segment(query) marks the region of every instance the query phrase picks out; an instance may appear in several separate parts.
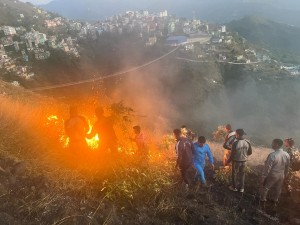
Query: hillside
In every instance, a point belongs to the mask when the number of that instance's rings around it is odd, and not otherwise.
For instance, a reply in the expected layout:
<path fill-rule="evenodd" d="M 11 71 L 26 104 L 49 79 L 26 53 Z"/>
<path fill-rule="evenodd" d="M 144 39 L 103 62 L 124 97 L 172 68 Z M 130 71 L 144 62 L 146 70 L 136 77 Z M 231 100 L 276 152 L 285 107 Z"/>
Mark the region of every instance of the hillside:
<path fill-rule="evenodd" d="M 43 28 L 43 23 L 45 19 L 49 19 L 48 15 L 53 16 L 55 15 L 51 13 L 47 15 L 41 10 L 29 3 L 24 3 L 18 0 L 14 1 L 10 0 L 0 0 L 0 26 L 4 25 L 17 26 L 22 26 L 29 29 L 32 28 L 32 25 L 35 25 L 35 28 Z"/>
<path fill-rule="evenodd" d="M 250 42 L 261 47 L 272 51 L 273 55 L 278 59 L 284 62 L 296 63 L 300 61 L 300 46 L 299 42 L 300 36 L 300 28 L 278 23 L 260 17 L 248 16 L 240 20 L 233 21 L 230 23 L 228 25 L 231 30 L 239 33 L 239 34 Z"/>
<path fill-rule="evenodd" d="M 199 187 L 186 192 L 180 180 L 179 172 L 174 169 L 175 157 L 174 144 L 170 138 L 161 146 L 162 139 L 151 139 L 149 164 L 145 165 L 138 160 L 132 152 L 132 145 L 127 142 L 125 137 L 129 134 L 123 135 L 121 140 L 128 144 L 122 146 L 121 151 L 118 156 L 111 157 L 108 153 L 90 150 L 75 154 L 64 147 L 60 141 L 62 118 L 67 118 L 67 106 L 55 100 L 34 94 L 6 83 L 0 82 L 2 92 L 0 96 L 0 167 L 4 170 L 0 170 L 0 224 L 36 225 L 65 224 L 71 225 L 98 224 L 203 224 L 211 225 L 220 224 L 273 224 L 275 222 L 256 213 L 258 184 L 258 175 L 262 165 L 270 150 L 265 148 L 254 147 L 254 153 L 250 160 L 246 180 L 246 194 L 231 193 L 227 187 L 230 171 L 226 169 L 218 170 L 222 158 L 221 143 L 209 142 L 216 160 L 215 177 L 211 170 L 206 170 L 210 187 Z M 278 212 L 281 223 L 286 225 L 297 216 L 297 205 L 283 194 Z M 92 118 L 90 110 L 86 103 L 80 103 L 82 111 L 88 118 Z M 146 135 L 151 135 L 152 131 L 145 130 Z M 128 121 L 125 125 L 131 127 Z"/>

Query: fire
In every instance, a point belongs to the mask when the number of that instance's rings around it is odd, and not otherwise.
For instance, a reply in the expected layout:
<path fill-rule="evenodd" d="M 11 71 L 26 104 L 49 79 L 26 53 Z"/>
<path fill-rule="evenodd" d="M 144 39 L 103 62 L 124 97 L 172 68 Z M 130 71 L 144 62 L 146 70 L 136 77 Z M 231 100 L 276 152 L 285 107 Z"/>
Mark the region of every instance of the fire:
<path fill-rule="evenodd" d="M 88 139 L 86 138 L 87 143 L 89 148 L 92 149 L 97 149 L 99 146 L 99 137 L 97 133 L 92 139 Z M 87 133 L 91 133 L 92 129 L 92 126 L 90 120 L 88 120 L 89 128 L 89 132 Z"/>
<path fill-rule="evenodd" d="M 55 115 L 51 115 L 47 117 L 47 120 L 46 125 L 48 125 L 52 124 L 57 125 L 58 123 L 58 117 Z"/>
<path fill-rule="evenodd" d="M 56 127 L 58 132 L 61 133 L 60 140 L 60 141 L 65 149 L 66 148 L 69 146 L 69 137 L 66 136 L 64 132 L 64 121 L 63 119 L 59 119 L 57 115 L 51 115 L 47 117 L 47 121 L 46 124 L 49 128 L 49 126 L 54 126 Z M 98 149 L 100 140 L 98 134 L 97 134 L 92 138 L 90 139 L 86 138 L 86 141 L 89 148 L 93 150 Z M 92 124 L 90 120 L 88 120 L 89 128 L 88 134 L 89 133 L 91 133 L 92 128 Z"/>

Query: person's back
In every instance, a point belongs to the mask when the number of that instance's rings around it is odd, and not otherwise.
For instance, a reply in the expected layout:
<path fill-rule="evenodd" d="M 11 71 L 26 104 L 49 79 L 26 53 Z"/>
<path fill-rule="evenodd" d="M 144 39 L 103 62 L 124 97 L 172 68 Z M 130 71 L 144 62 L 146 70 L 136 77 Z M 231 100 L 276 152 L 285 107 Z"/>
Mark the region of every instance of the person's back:
<path fill-rule="evenodd" d="M 103 117 L 101 122 L 100 120 L 100 123 L 103 129 L 103 134 L 102 134 L 105 139 L 107 140 L 116 141 L 117 137 L 113 126 L 114 126 L 114 122 L 112 117 L 104 117 Z"/>
<path fill-rule="evenodd" d="M 95 108 L 95 113 L 97 118 L 97 122 L 93 125 L 91 133 L 88 136 L 88 138 L 91 138 L 97 134 L 99 135 L 100 143 L 99 148 L 105 150 L 109 149 L 113 153 L 117 153 L 117 137 L 114 130 L 113 125 L 114 127 L 114 122 L 112 117 L 105 117 L 103 108 L 99 107 Z"/>
<path fill-rule="evenodd" d="M 232 146 L 233 142 L 234 144 L 235 138 L 235 131 L 228 131 L 227 136 L 226 134 L 225 140 L 223 145 L 223 149 L 224 148 L 228 150 L 231 150 Z"/>
<path fill-rule="evenodd" d="M 192 142 L 190 140 L 185 137 L 183 137 L 180 129 L 176 129 L 173 131 L 176 142 L 177 140 L 176 147 L 175 146 L 177 153 L 176 168 L 180 167 L 179 168 L 181 172 L 182 177 L 187 186 L 190 187 L 193 185 L 194 181 L 194 179 L 193 181 L 195 175 L 193 165 L 194 146 Z"/>
<path fill-rule="evenodd" d="M 205 162 L 206 158 L 207 155 L 212 163 L 213 162 L 213 158 L 210 148 L 208 144 L 204 144 L 203 146 L 199 146 L 196 142 L 194 145 L 195 149 L 194 161 L 201 162 L 199 163 L 204 162 Z"/>
<path fill-rule="evenodd" d="M 210 158 L 209 159 L 209 162 L 211 166 L 211 167 L 214 171 L 214 161 L 212 153 L 208 144 L 206 144 L 206 138 L 203 136 L 201 136 L 197 139 L 199 140 L 195 143 L 194 144 L 194 165 L 197 171 L 196 179 L 196 181 L 199 177 L 201 182 L 203 185 L 206 185 L 206 180 L 205 176 L 204 169 L 206 165 L 206 157 Z"/>
<path fill-rule="evenodd" d="M 276 206 L 281 193 L 283 183 L 288 174 L 290 161 L 290 155 L 282 149 L 283 143 L 282 139 L 274 139 L 272 143 L 272 148 L 274 152 L 269 154 L 265 162 L 265 166 L 262 174 L 261 185 L 260 195 L 261 207 L 262 210 L 265 210 L 268 192 L 272 189 L 272 194 L 270 197 L 274 206 Z"/>
<path fill-rule="evenodd" d="M 193 163 L 193 158 L 194 148 L 193 144 L 189 139 L 185 137 L 181 137 L 178 143 L 178 164 L 180 168 L 186 168 L 190 167 Z"/>
<path fill-rule="evenodd" d="M 251 145 L 250 145 L 249 141 L 248 141 L 244 139 L 236 139 L 234 143 L 232 145 L 232 156 L 231 156 L 233 161 L 242 162 L 248 161 L 247 160 L 249 155 L 253 154 L 252 153 Z"/>
<path fill-rule="evenodd" d="M 286 173 L 289 166 L 289 163 L 290 159 L 289 154 L 282 149 L 278 149 L 271 153 L 270 153 L 267 159 L 266 164 L 266 169 L 270 171 L 269 172 L 268 174 L 284 174 Z"/>

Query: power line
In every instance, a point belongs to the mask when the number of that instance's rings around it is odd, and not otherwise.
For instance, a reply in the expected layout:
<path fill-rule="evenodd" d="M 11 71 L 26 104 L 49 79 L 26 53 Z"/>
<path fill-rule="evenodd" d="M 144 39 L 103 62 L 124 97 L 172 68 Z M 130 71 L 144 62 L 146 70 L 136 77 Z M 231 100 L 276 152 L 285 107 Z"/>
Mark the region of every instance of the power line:
<path fill-rule="evenodd" d="M 139 66 L 128 69 L 129 70 L 119 72 L 105 76 L 101 77 L 93 78 L 77 81 L 60 84 L 48 86 L 37 88 L 29 89 L 34 92 L 48 90 L 60 88 L 64 87 L 73 86 L 81 84 L 89 83 L 97 81 L 111 78 L 124 75 L 131 72 L 138 70 L 144 67 L 146 67 L 156 62 L 161 60 L 171 54 L 177 50 L 180 46 L 177 46 L 176 48 L 165 54 L 153 60 Z"/>

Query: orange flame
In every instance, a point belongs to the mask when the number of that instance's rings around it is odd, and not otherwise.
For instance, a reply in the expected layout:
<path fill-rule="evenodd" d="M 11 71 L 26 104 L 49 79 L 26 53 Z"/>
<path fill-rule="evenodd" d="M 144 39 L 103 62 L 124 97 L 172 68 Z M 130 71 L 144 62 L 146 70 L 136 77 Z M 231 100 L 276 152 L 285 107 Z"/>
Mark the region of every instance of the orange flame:
<path fill-rule="evenodd" d="M 92 139 L 88 139 L 86 138 L 87 143 L 89 148 L 92 149 L 97 149 L 99 146 L 99 137 L 97 133 Z M 87 133 L 91 133 L 92 129 L 92 126 L 90 120 L 88 120 L 89 128 L 89 132 Z"/>
<path fill-rule="evenodd" d="M 99 139 L 100 141 L 98 134 L 96 134 L 93 138 L 89 139 L 86 138 L 86 142 L 87 142 L 89 148 L 94 150 L 98 148 L 99 146 Z M 47 120 L 46 125 L 51 126 L 49 125 L 53 125 L 58 126 L 60 121 L 57 115 L 51 115 L 47 117 Z M 69 137 L 68 137 L 64 134 L 62 134 L 60 138 L 60 141 L 65 149 L 66 148 L 69 146 Z M 92 125 L 90 120 L 88 120 L 89 128 L 89 132 L 87 133 L 90 133 L 92 129 Z M 63 124 L 63 120 L 61 120 L 62 123 L 60 124 Z"/>

